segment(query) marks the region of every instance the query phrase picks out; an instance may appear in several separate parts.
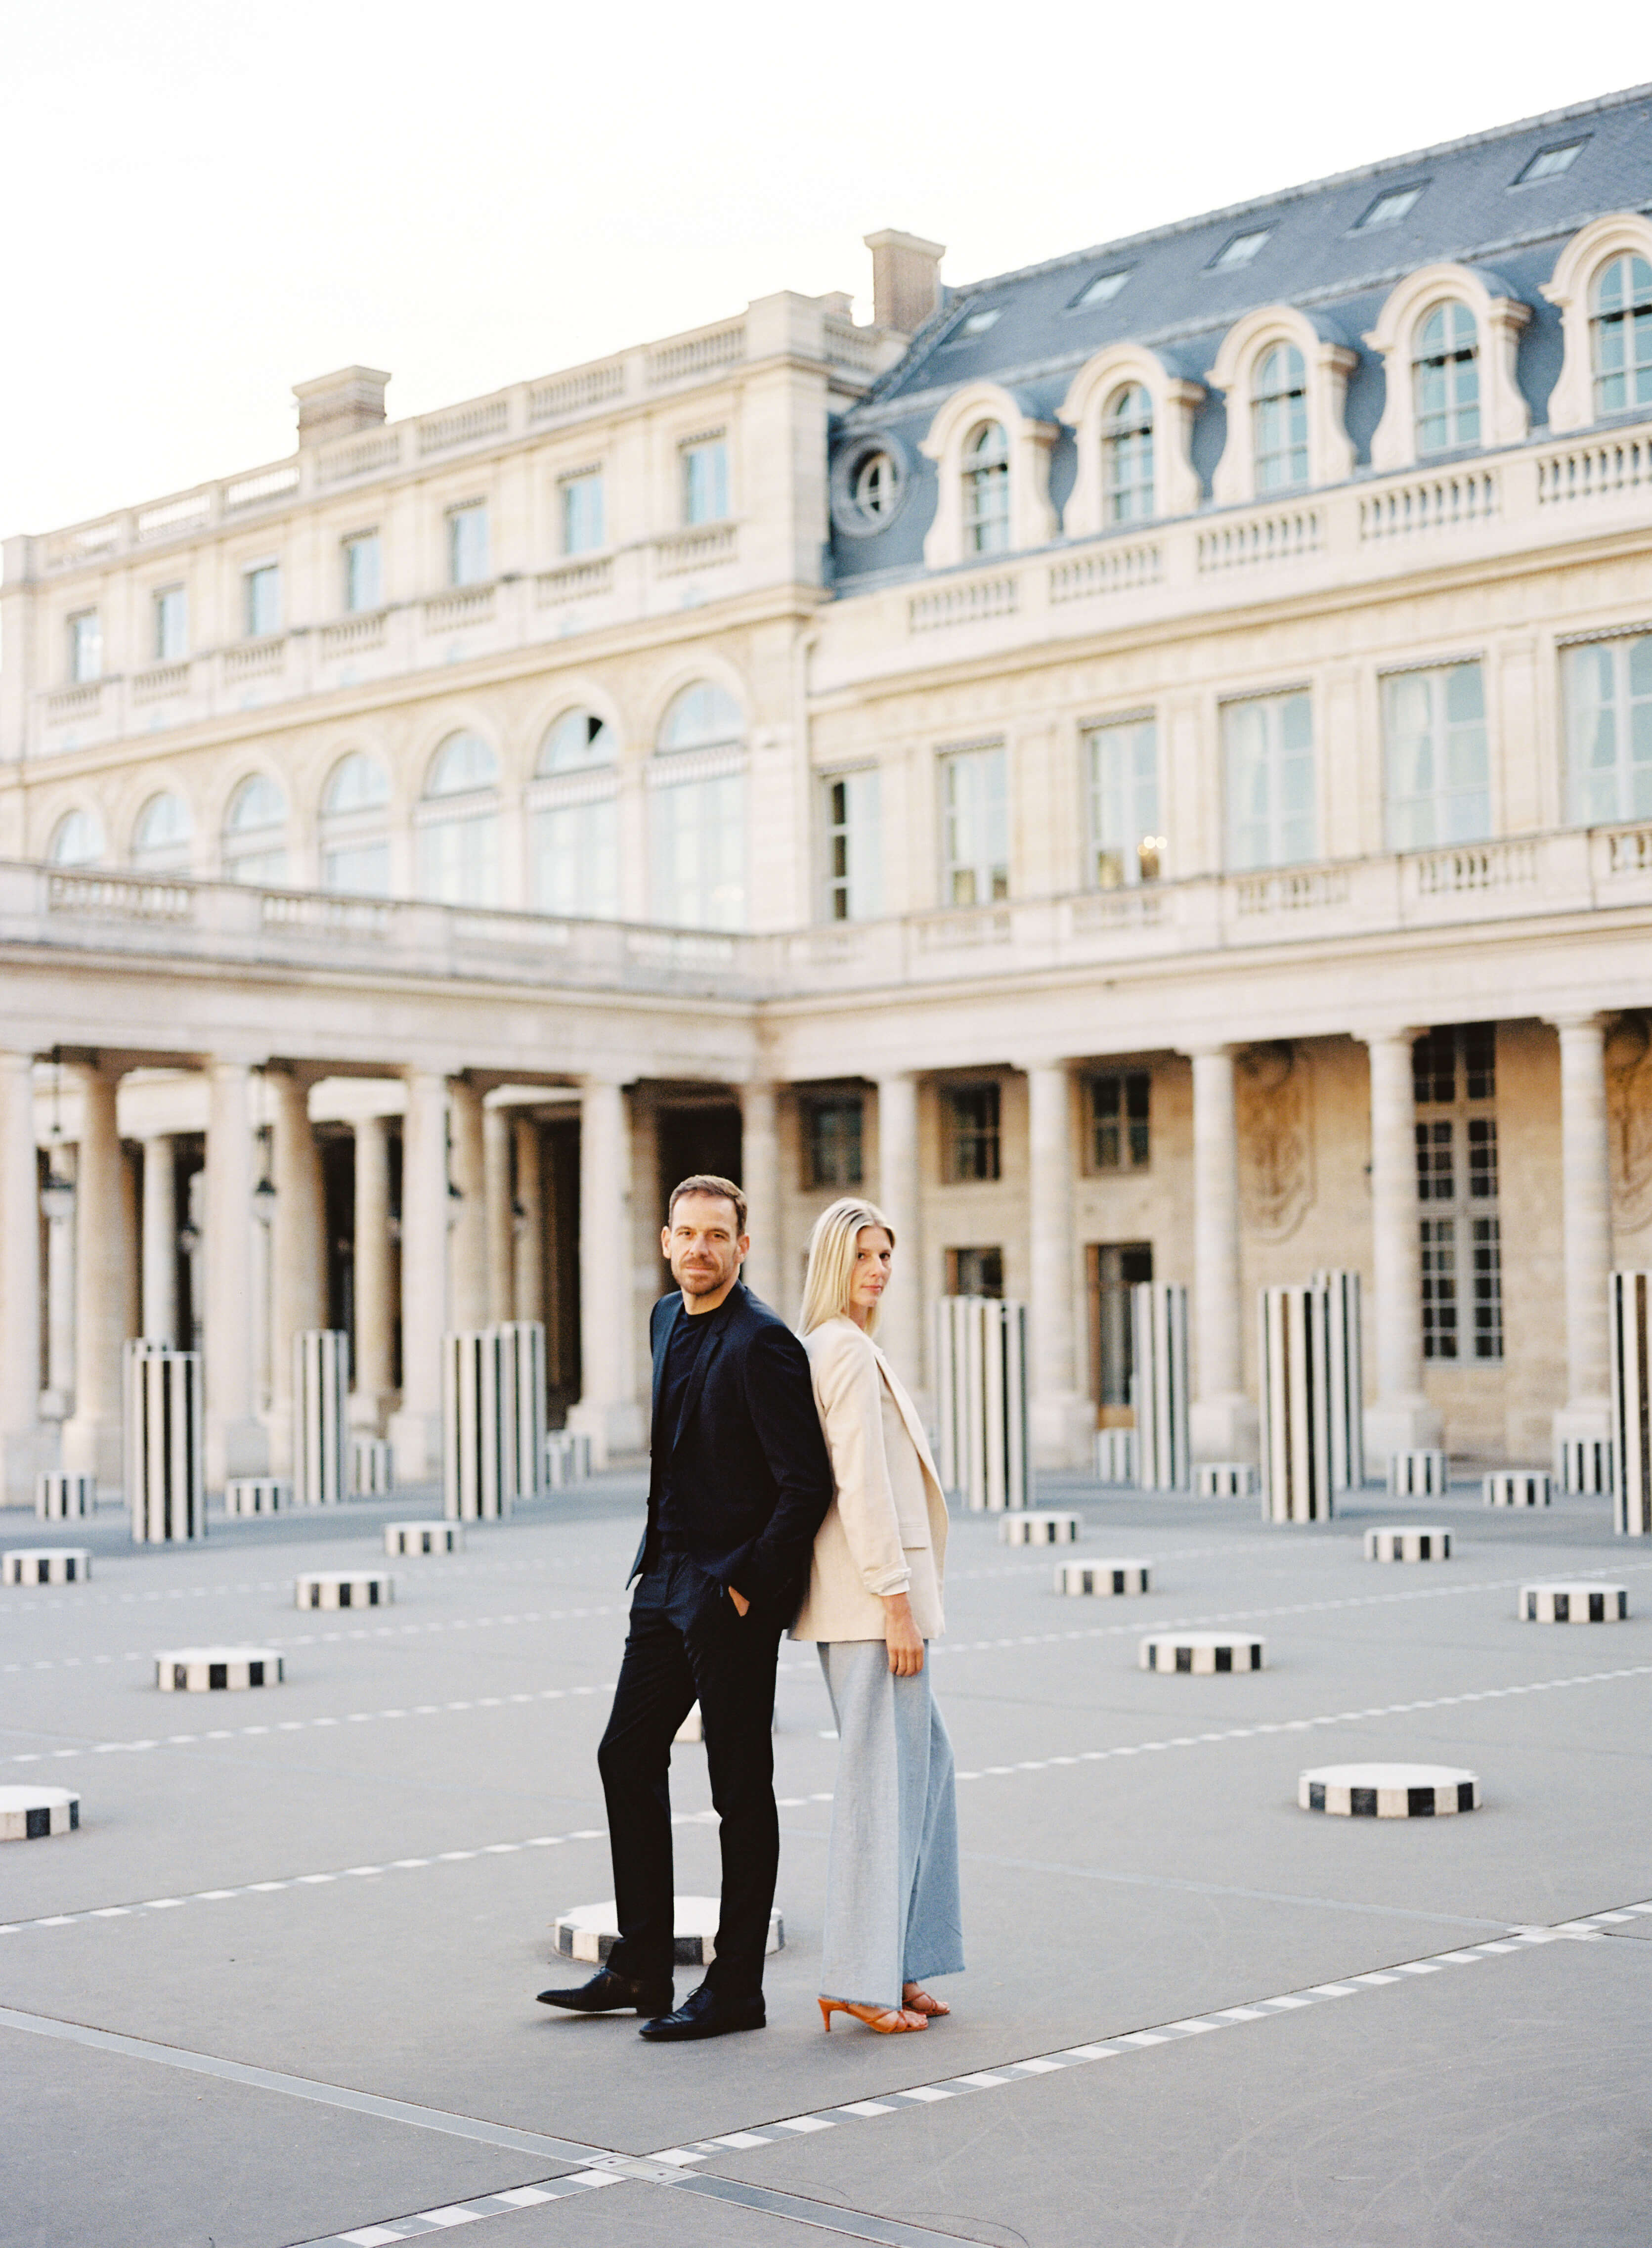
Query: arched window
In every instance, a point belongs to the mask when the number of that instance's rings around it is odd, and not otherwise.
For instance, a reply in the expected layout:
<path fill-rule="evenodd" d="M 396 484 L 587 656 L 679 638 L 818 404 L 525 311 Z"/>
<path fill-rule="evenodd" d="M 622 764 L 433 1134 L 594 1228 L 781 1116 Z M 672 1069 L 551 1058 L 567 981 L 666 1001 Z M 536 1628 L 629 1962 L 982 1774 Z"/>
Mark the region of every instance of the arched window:
<path fill-rule="evenodd" d="M 1417 329 L 1414 343 L 1413 377 L 1417 454 L 1424 456 L 1480 443 L 1480 419 L 1477 332 L 1475 320 L 1466 304 L 1453 300 L 1435 306 Z"/>
<path fill-rule="evenodd" d="M 617 777 L 612 772 L 618 750 L 613 731 L 596 712 L 577 708 L 555 721 L 541 744 L 535 778 L 550 785 L 535 792 L 530 831 L 533 899 L 539 910 L 567 917 L 611 919 L 619 914 Z"/>
<path fill-rule="evenodd" d="M 353 750 L 335 765 L 323 793 L 320 824 L 320 872 L 323 888 L 372 896 L 388 895 L 390 885 L 389 841 L 387 833 L 388 776 L 376 758 Z"/>
<path fill-rule="evenodd" d="M 1004 426 L 994 420 L 980 424 L 967 439 L 963 449 L 963 510 L 966 552 L 991 552 L 1005 551 L 1010 544 L 1010 472 L 1008 439 Z"/>
<path fill-rule="evenodd" d="M 1301 353 L 1293 345 L 1279 344 L 1268 350 L 1258 364 L 1251 390 L 1256 490 L 1258 497 L 1305 486 L 1309 479 L 1306 365 Z"/>
<path fill-rule="evenodd" d="M 184 871 L 189 867 L 193 823 L 189 806 L 179 794 L 167 791 L 151 797 L 141 809 L 134 830 L 132 860 L 134 866 L 155 871 Z"/>
<path fill-rule="evenodd" d="M 1594 412 L 1598 417 L 1652 403 L 1652 262 L 1639 255 L 1626 253 L 1611 260 L 1596 277 L 1592 289 L 1590 325 Z"/>
<path fill-rule="evenodd" d="M 612 732 L 601 717 L 588 709 L 578 709 L 566 713 L 551 727 L 542 744 L 536 766 L 537 778 L 610 764 L 614 759 L 616 749 Z"/>
<path fill-rule="evenodd" d="M 419 888 L 422 897 L 449 904 L 494 905 L 500 903 L 497 758 L 490 744 L 474 732 L 460 731 L 447 737 L 438 748 L 430 766 L 419 820 Z"/>
<path fill-rule="evenodd" d="M 284 792 L 278 783 L 266 774 L 254 774 L 243 781 L 233 793 L 224 823 L 223 850 L 225 875 L 231 880 L 252 883 L 282 884 L 288 879 L 288 864 L 284 837 L 287 807 Z"/>
<path fill-rule="evenodd" d="M 1153 409 L 1149 393 L 1141 384 L 1129 384 L 1114 394 L 1103 416 L 1107 521 L 1113 523 L 1139 521 L 1152 516 L 1155 508 Z"/>
<path fill-rule="evenodd" d="M 656 919 L 673 927 L 730 929 L 744 928 L 745 920 L 745 805 L 744 714 L 732 695 L 711 682 L 702 682 L 683 689 L 668 707 L 660 730 L 651 782 L 654 910 Z M 686 770 L 674 775 L 669 759 L 682 756 Z M 699 752 L 689 766 L 688 752 Z"/>
<path fill-rule="evenodd" d="M 49 863 L 60 868 L 93 865 L 103 858 L 105 846 L 102 822 L 95 811 L 79 807 L 62 816 L 53 831 L 47 853 Z"/>

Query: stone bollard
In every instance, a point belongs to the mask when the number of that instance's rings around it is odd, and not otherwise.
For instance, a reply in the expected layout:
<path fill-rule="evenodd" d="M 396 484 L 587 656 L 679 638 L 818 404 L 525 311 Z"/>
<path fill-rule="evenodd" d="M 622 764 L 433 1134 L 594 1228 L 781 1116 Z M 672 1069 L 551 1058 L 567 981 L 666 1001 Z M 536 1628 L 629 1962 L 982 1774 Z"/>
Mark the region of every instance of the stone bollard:
<path fill-rule="evenodd" d="M 85 1471 L 49 1470 L 37 1475 L 35 1511 L 38 1518 L 44 1520 L 65 1520 L 87 1518 L 95 1512 L 97 1503 L 96 1477 Z"/>
<path fill-rule="evenodd" d="M 1257 1488 L 1257 1470 L 1248 1463 L 1203 1463 L 1196 1468 L 1196 1488 L 1199 1497 L 1250 1498 L 1255 1495 Z"/>
<path fill-rule="evenodd" d="M 443 1520 L 440 1522 L 388 1524 L 384 1526 L 384 1543 L 386 1553 L 391 1557 L 449 1554 L 463 1551 L 463 1538 L 459 1525 Z"/>
<path fill-rule="evenodd" d="M 84 1582 L 91 1577 L 92 1556 L 88 1549 L 67 1548 L 40 1548 L 37 1549 L 11 1549 L 0 1560 L 0 1581 L 8 1587 L 54 1586 Z"/>
<path fill-rule="evenodd" d="M 80 1797 L 66 1789 L 31 1784 L 0 1786 L 0 1842 L 45 1839 L 79 1829 Z"/>
<path fill-rule="evenodd" d="M 220 1646 L 166 1651 L 156 1656 L 156 1685 L 163 1692 L 236 1691 L 279 1684 L 284 1680 L 283 1658 L 277 1650 L 258 1648 Z"/>
<path fill-rule="evenodd" d="M 1441 1450 L 1426 1448 L 1402 1451 L 1388 1456 L 1386 1472 L 1386 1488 L 1391 1496 L 1439 1496 L 1449 1492 L 1450 1478 L 1448 1456 Z"/>
<path fill-rule="evenodd" d="M 301 1608 L 331 1610 L 387 1606 L 394 1600 L 394 1581 L 388 1574 L 372 1571 L 324 1571 L 301 1574 L 295 1580 L 295 1605 Z"/>
<path fill-rule="evenodd" d="M 1551 1623 L 1599 1623 L 1628 1619 L 1628 1587 L 1584 1580 L 1531 1584 L 1521 1588 L 1517 1613 L 1519 1620 Z"/>
<path fill-rule="evenodd" d="M 1179 1631 L 1145 1637 L 1141 1643 L 1138 1666 L 1143 1669 L 1204 1676 L 1244 1671 L 1260 1671 L 1265 1666 L 1265 1640 L 1247 1635 L 1212 1631 Z"/>
<path fill-rule="evenodd" d="M 1483 1476 L 1483 1500 L 1487 1507 L 1548 1507 L 1551 1503 L 1551 1477 L 1547 1471 L 1530 1468 L 1490 1471 Z"/>
<path fill-rule="evenodd" d="M 1011 1546 L 1034 1546 L 1078 1542 L 1084 1527 L 1078 1514 L 1052 1511 L 1029 1511 L 1005 1515 L 1000 1524 L 999 1542 Z"/>
<path fill-rule="evenodd" d="M 1364 1539 L 1365 1559 L 1381 1562 L 1421 1562 L 1443 1561 L 1450 1559 L 1451 1542 L 1450 1531 L 1439 1525 L 1400 1525 L 1367 1530 Z"/>
<path fill-rule="evenodd" d="M 394 1490 L 394 1467 L 392 1449 L 387 1440 L 380 1437 L 358 1436 L 350 1438 L 348 1456 L 351 1494 L 360 1497 L 388 1495 Z"/>
<path fill-rule="evenodd" d="M 227 1478 L 224 1490 L 225 1511 L 230 1517 L 247 1518 L 273 1514 L 291 1505 L 291 1485 L 278 1478 L 257 1477 Z"/>
<path fill-rule="evenodd" d="M 1057 1566 L 1054 1588 L 1059 1594 L 1078 1597 L 1112 1597 L 1146 1594 L 1150 1589 L 1151 1564 L 1144 1560 L 1102 1560 L 1089 1562 L 1068 1562 Z"/>
<path fill-rule="evenodd" d="M 1480 1804 L 1478 1776 L 1464 1771 L 1427 1765 L 1341 1765 L 1302 1772 L 1299 1779 L 1298 1807 L 1339 1816 L 1390 1818 L 1436 1817 L 1475 1810 Z"/>

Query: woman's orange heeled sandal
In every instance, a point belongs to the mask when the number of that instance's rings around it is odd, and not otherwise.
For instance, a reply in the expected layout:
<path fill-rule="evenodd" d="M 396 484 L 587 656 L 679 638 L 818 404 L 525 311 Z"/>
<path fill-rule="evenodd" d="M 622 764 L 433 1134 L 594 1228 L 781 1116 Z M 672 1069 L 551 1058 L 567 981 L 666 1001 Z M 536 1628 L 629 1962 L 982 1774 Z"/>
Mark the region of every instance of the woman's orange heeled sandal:
<path fill-rule="evenodd" d="M 821 1998 L 818 2000 L 826 2032 L 830 2033 L 832 2013 L 840 2012 L 849 2015 L 880 2034 L 909 2033 L 927 2028 L 927 2022 L 921 2014 L 915 2021 L 900 2008 L 879 2008 L 869 2005 Z"/>
<path fill-rule="evenodd" d="M 902 2009 L 932 2018 L 948 2017 L 952 2010 L 944 2001 L 937 1999 L 916 1984 L 908 1984 L 902 1989 Z"/>

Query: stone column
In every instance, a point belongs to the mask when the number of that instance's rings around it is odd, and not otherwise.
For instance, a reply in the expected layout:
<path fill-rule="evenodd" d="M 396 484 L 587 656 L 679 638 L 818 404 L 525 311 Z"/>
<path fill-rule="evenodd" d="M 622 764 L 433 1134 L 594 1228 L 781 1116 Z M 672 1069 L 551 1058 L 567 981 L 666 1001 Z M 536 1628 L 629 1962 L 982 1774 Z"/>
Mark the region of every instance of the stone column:
<path fill-rule="evenodd" d="M 1073 1155 L 1071 1079 L 1064 1064 L 1027 1066 L 1029 1137 L 1031 1429 L 1036 1464 L 1056 1469 L 1082 1463 L 1086 1457 L 1093 1411 L 1078 1392 L 1074 1320 Z"/>
<path fill-rule="evenodd" d="M 516 1207 L 512 1213 L 512 1251 L 514 1272 L 514 1300 L 518 1318 L 545 1320 L 547 1317 L 544 1277 L 544 1231 L 541 1135 L 538 1123 L 531 1118 L 518 1118 L 514 1124 Z"/>
<path fill-rule="evenodd" d="M 632 1183 L 629 1119 L 623 1088 L 616 1082 L 588 1082 L 582 1090 L 580 1134 L 580 1315 L 582 1395 L 569 1414 L 568 1426 L 592 1437 L 593 1457 L 605 1462 L 617 1454 L 640 1450 L 646 1440 L 646 1423 L 637 1395 L 634 1344 L 634 1290 L 632 1250 Z"/>
<path fill-rule="evenodd" d="M 33 1063 L 30 1055 L 0 1052 L 0 1504 L 31 1504 L 34 1474 L 47 1463 L 47 1431 L 40 1420 L 41 1359 L 38 1182 L 34 1121 Z"/>
<path fill-rule="evenodd" d="M 1194 1459 L 1250 1462 L 1258 1458 L 1258 1415 L 1244 1385 L 1244 1316 L 1240 1262 L 1240 1208 L 1233 1049 L 1226 1045 L 1191 1051 L 1193 1082 L 1195 1397 L 1189 1410 L 1189 1439 Z"/>
<path fill-rule="evenodd" d="M 158 1135 L 143 1141 L 141 1236 L 141 1333 L 147 1338 L 175 1346 L 178 1312 L 175 1147 L 172 1136 Z"/>
<path fill-rule="evenodd" d="M 512 1238 L 511 1114 L 505 1108 L 483 1107 L 482 1115 L 484 1226 L 487 1277 L 488 1316 L 490 1320 L 510 1320 L 518 1316 L 515 1303 L 513 1243 Z M 521 1315 L 533 1318 L 538 1314 L 530 1312 Z"/>
<path fill-rule="evenodd" d="M 100 1484 L 119 1484 L 121 1470 L 121 1357 L 130 1251 L 122 1223 L 124 1189 L 116 1111 L 116 1076 L 91 1066 L 79 1070 L 82 1122 L 78 1156 L 75 1224 L 75 1410 L 62 1433 L 65 1466 L 95 1474 Z"/>
<path fill-rule="evenodd" d="M 1562 1195 L 1567 1390 L 1566 1405 L 1554 1416 L 1553 1440 L 1607 1437 L 1609 1434 L 1608 1283 L 1612 1264 L 1610 1154 L 1603 1063 L 1605 1017 L 1591 1014 L 1554 1018 L 1560 1045 L 1562 1148 Z"/>
<path fill-rule="evenodd" d="M 748 1230 L 752 1244 L 743 1274 L 753 1292 L 784 1319 L 792 1316 L 782 1299 L 785 1295 L 779 1233 L 781 1189 L 775 1088 L 771 1083 L 754 1083 L 740 1087 L 742 1121 L 742 1185 L 749 1204 Z"/>
<path fill-rule="evenodd" d="M 221 1488 L 226 1477 L 268 1471 L 268 1434 L 256 1416 L 254 1390 L 254 1301 L 248 1275 L 252 1261 L 254 1157 L 250 1067 L 241 1061 L 215 1060 L 209 1065 L 209 1113 L 206 1150 L 203 1340 L 206 1476 L 209 1488 Z"/>
<path fill-rule="evenodd" d="M 271 1446 L 276 1472 L 290 1475 L 294 1460 L 292 1336 L 324 1325 L 326 1300 L 325 1203 L 320 1158 L 308 1111 L 309 1076 L 293 1070 L 271 1070 L 267 1076 L 274 1103 L 272 1182 L 276 1189 L 271 1219 Z"/>
<path fill-rule="evenodd" d="M 902 1380 L 917 1398 L 923 1393 L 927 1355 L 924 1346 L 927 1295 L 920 1215 L 917 1078 L 905 1072 L 878 1079 L 879 1189 L 877 1201 L 889 1218 L 896 1237 L 892 1282 L 880 1313 L 879 1340 Z"/>
<path fill-rule="evenodd" d="M 42 1400 L 42 1413 L 60 1422 L 69 1416 L 73 1403 L 76 1245 L 74 1182 L 78 1152 L 72 1146 L 54 1142 L 48 1155 L 51 1175 L 68 1184 L 68 1194 L 53 1194 L 49 1210 L 46 1248 L 47 1386 Z"/>
<path fill-rule="evenodd" d="M 391 1396 L 393 1359 L 393 1266 L 389 1209 L 388 1121 L 383 1115 L 361 1118 L 354 1124 L 353 1266 L 353 1323 L 352 1424 L 372 1435 L 380 1434 Z"/>
<path fill-rule="evenodd" d="M 1406 1027 L 1363 1034 L 1369 1052 L 1374 1354 L 1377 1379 L 1377 1400 L 1364 1413 L 1367 1460 L 1374 1473 L 1397 1450 L 1440 1445 L 1443 1431 L 1441 1415 L 1423 1395 L 1420 1241 L 1412 1048 L 1418 1031 Z"/>
<path fill-rule="evenodd" d="M 455 1202 L 451 1250 L 452 1326 L 461 1331 L 484 1327 L 490 1317 L 489 1262 L 489 1230 L 487 1219 L 483 1095 L 462 1076 L 450 1081 L 451 1175 L 461 1198 Z"/>
<path fill-rule="evenodd" d="M 401 1402 L 389 1425 L 399 1481 L 416 1483 L 438 1476 L 441 1465 L 442 1394 L 441 1343 L 449 1322 L 447 1275 L 449 1206 L 447 1158 L 447 1084 L 442 1075 L 415 1069 L 407 1073 L 407 1103 L 404 1121 L 401 1227 L 402 1354 Z"/>

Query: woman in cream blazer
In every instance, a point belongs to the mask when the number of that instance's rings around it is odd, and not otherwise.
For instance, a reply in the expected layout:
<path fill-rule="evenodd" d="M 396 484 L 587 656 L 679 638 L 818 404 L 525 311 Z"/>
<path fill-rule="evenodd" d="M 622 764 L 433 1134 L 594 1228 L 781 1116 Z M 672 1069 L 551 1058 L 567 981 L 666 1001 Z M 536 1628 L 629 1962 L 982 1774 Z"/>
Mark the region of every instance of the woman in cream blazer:
<path fill-rule="evenodd" d="M 882 2033 L 917 2031 L 949 2009 L 922 1988 L 924 1977 L 963 1970 L 954 1768 L 949 1738 L 931 1693 L 926 1644 L 943 1632 L 942 1585 L 949 1518 L 926 1438 L 909 1397 L 873 1339 L 880 1300 L 888 1279 L 895 1237 L 874 1204 L 847 1197 L 823 1212 L 812 1236 L 800 1330 L 833 1470 L 835 1496 L 815 1540 L 809 1588 L 792 1629 L 794 1639 L 817 1641 L 840 1731 L 840 1761 L 828 1851 L 820 2007 L 827 2030 L 833 2012 L 846 2011 Z"/>

